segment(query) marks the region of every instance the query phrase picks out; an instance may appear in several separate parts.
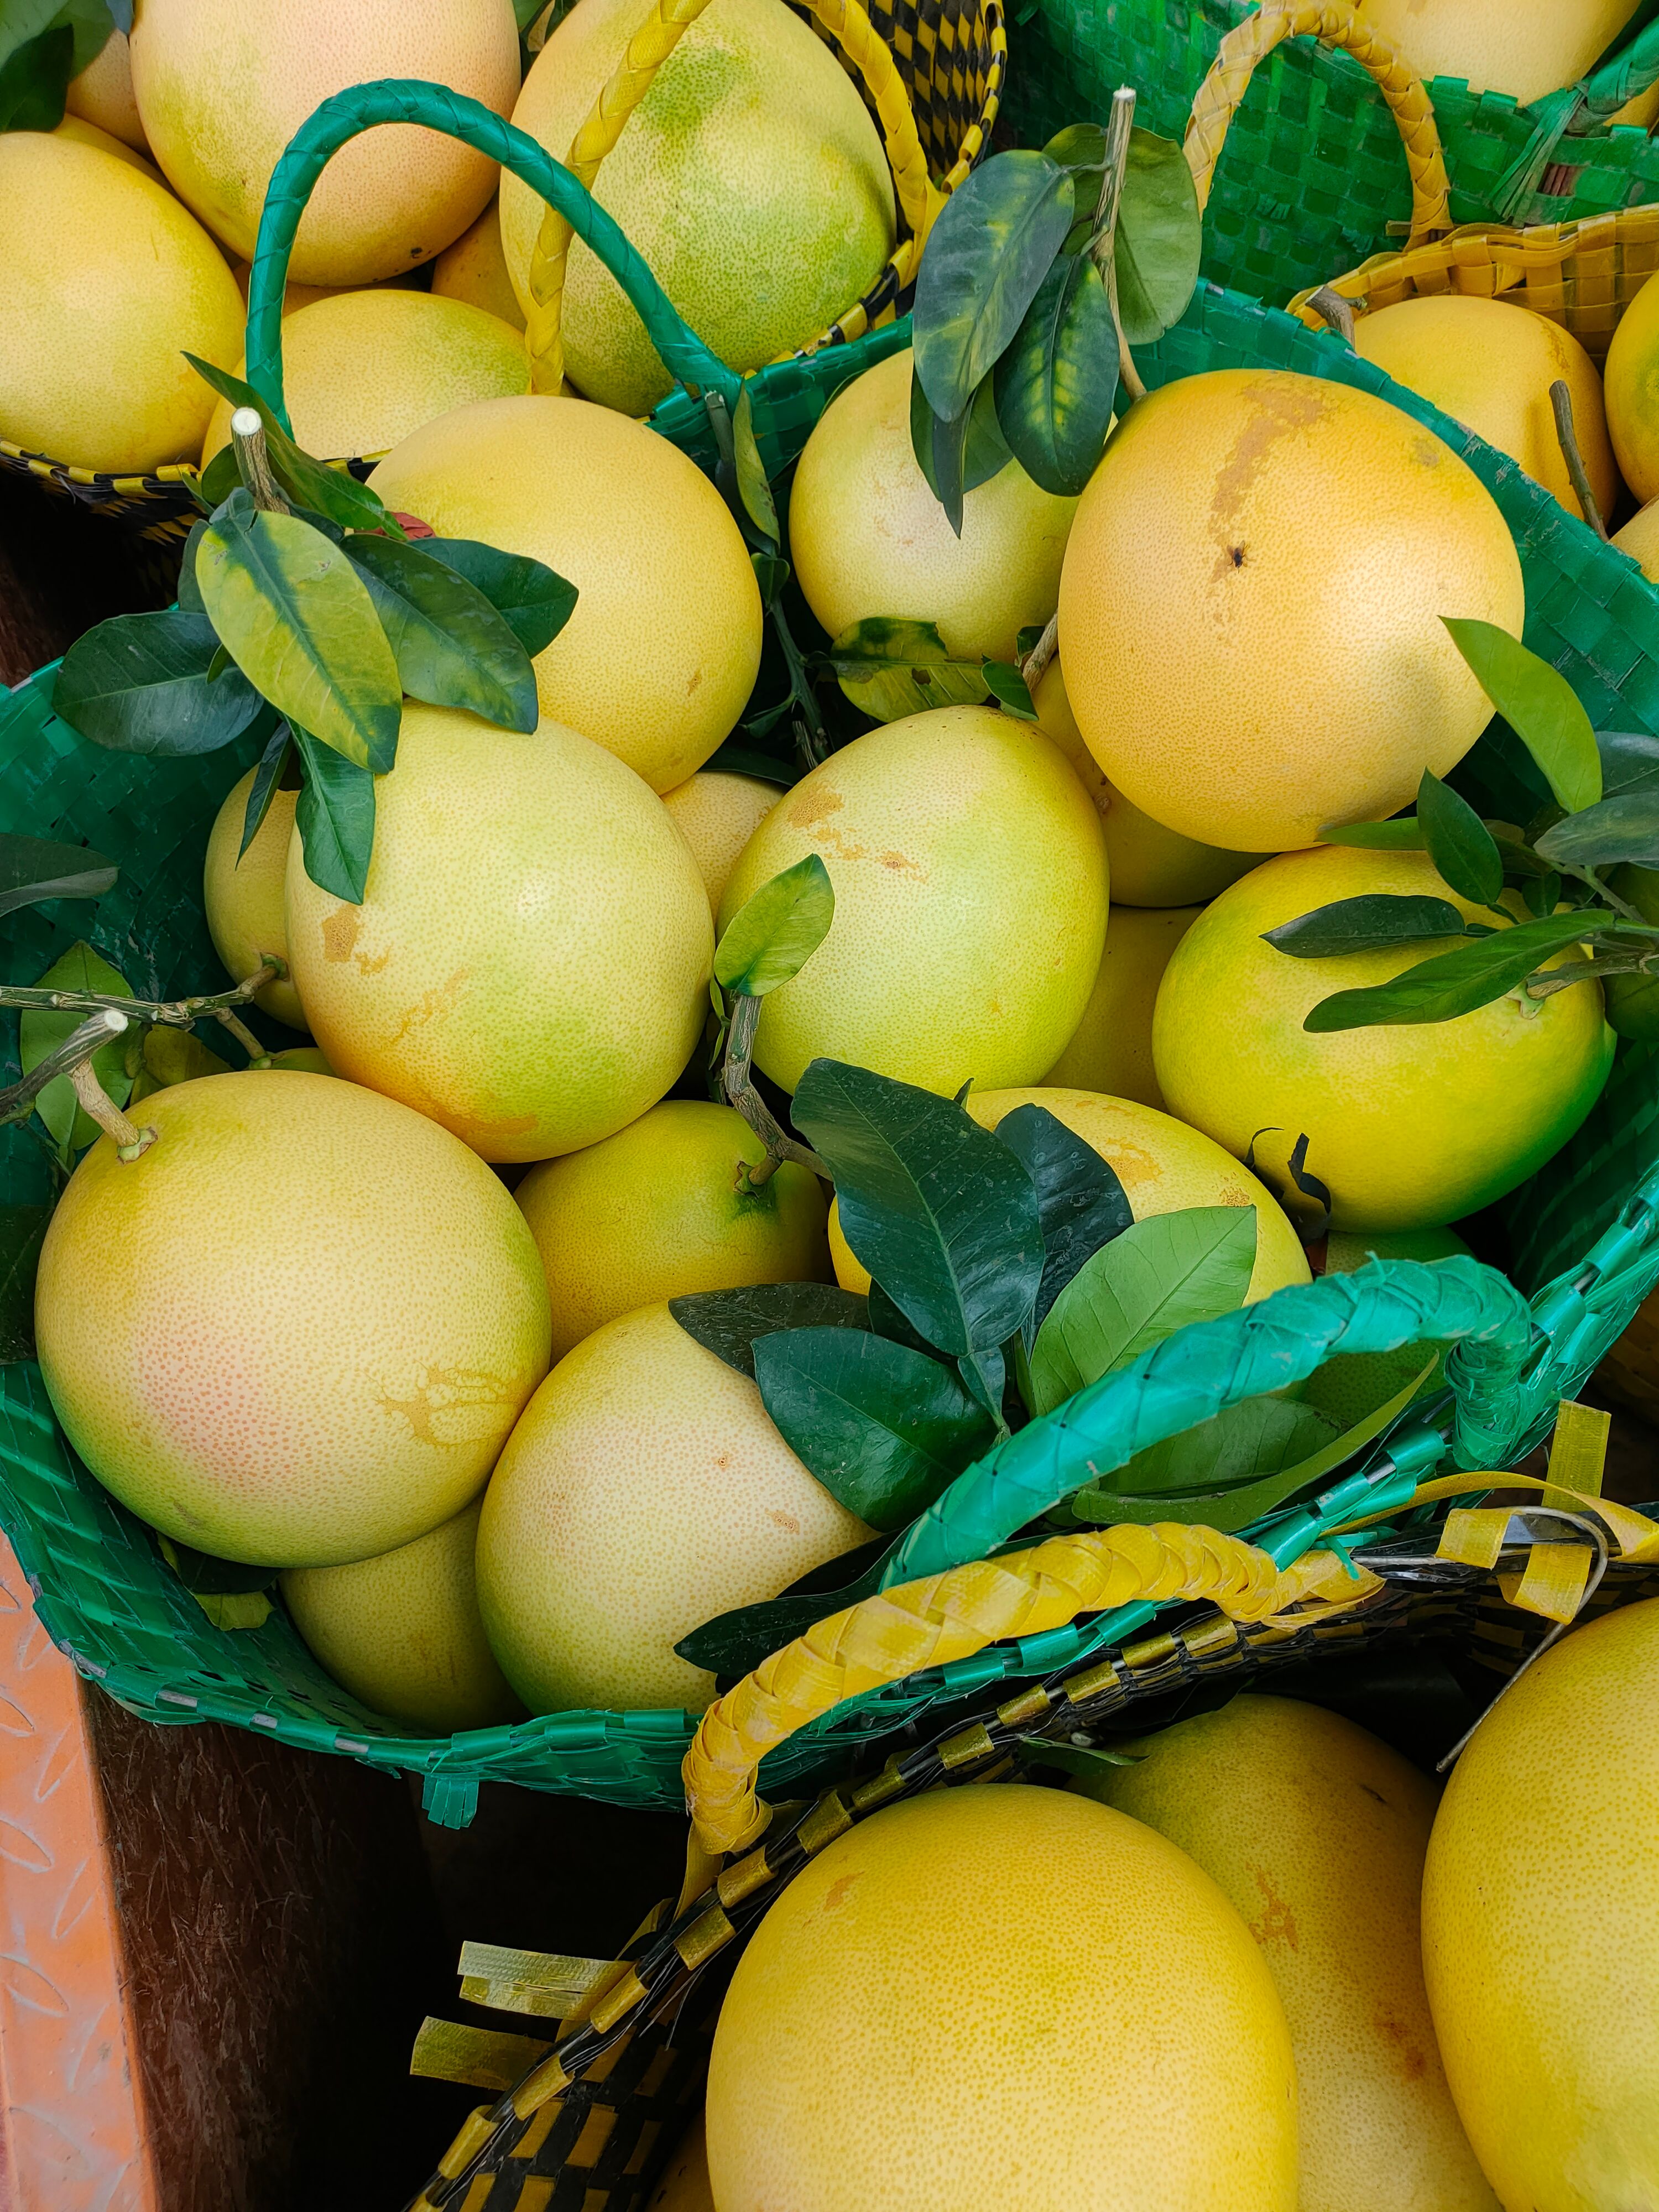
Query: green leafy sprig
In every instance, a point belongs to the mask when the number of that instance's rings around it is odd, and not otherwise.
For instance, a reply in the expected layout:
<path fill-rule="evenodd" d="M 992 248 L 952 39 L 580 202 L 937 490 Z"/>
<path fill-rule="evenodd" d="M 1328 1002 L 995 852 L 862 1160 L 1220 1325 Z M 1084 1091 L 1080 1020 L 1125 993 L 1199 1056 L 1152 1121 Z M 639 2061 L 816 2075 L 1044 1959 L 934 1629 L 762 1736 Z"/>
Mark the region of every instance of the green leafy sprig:
<path fill-rule="evenodd" d="M 52 131 L 63 119 L 70 82 L 94 60 L 114 31 L 131 31 L 133 0 L 9 0 L 0 16 L 0 131 Z"/>

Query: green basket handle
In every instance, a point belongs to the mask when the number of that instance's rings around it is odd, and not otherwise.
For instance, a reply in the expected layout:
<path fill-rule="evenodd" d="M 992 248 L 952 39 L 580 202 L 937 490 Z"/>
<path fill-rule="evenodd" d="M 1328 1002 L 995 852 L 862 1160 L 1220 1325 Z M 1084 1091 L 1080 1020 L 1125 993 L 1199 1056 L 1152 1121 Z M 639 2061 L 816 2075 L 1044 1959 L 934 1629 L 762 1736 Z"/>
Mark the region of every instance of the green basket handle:
<path fill-rule="evenodd" d="M 734 410 L 743 379 L 723 364 L 690 328 L 617 223 L 571 173 L 527 135 L 477 100 L 422 80 L 385 79 L 350 88 L 325 99 L 297 131 L 276 164 L 264 200 L 251 270 L 246 340 L 246 378 L 292 434 L 284 403 L 281 341 L 282 307 L 291 249 L 301 216 L 326 162 L 349 140 L 373 127 L 396 123 L 415 124 L 458 139 L 518 176 L 556 208 L 621 286 L 670 373 L 684 386 L 715 391 Z"/>
<path fill-rule="evenodd" d="M 1102 1480 L 1137 1453 L 1249 1399 L 1304 1380 L 1332 1355 L 1389 1352 L 1419 1342 L 1453 1342 L 1446 1375 L 1456 1401 L 1451 1450 L 1474 1445 L 1470 1468 L 1480 1468 L 1479 1441 L 1490 1423 L 1486 1409 L 1510 1393 L 1533 1348 L 1534 1328 L 1528 1304 L 1507 1279 L 1474 1260 L 1460 1257 L 1440 1262 L 1373 1261 L 1356 1272 L 1287 1288 L 1212 1322 L 1188 1326 L 1002 1442 L 962 1476 L 911 1526 L 884 1569 L 881 1586 L 890 1589 L 988 1555 L 1085 1481 Z"/>

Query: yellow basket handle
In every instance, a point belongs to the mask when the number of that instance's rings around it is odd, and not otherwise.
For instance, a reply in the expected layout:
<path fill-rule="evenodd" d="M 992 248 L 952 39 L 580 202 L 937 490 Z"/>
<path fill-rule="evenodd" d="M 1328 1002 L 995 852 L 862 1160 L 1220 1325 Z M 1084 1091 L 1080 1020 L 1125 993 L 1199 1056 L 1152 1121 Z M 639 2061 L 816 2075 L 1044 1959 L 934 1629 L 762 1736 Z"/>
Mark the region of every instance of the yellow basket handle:
<path fill-rule="evenodd" d="M 1448 175 L 1432 107 L 1424 87 L 1382 38 L 1356 18 L 1349 0 L 1264 0 L 1263 5 L 1223 39 L 1213 64 L 1195 97 L 1183 147 L 1197 186 L 1200 210 L 1206 205 L 1230 124 L 1242 102 L 1255 66 L 1288 38 L 1308 35 L 1342 46 L 1370 72 L 1394 115 L 1402 137 L 1413 195 L 1409 243 L 1415 246 L 1450 228 Z"/>
<path fill-rule="evenodd" d="M 1060 1627 L 1079 1614 L 1139 1602 L 1209 1599 L 1235 1621 L 1267 1621 L 1305 1599 L 1328 1601 L 1327 1610 L 1346 1609 L 1382 1587 L 1379 1578 L 1362 1568 L 1351 1572 L 1333 1551 L 1314 1551 L 1282 1571 L 1266 1551 L 1200 1526 L 1123 1524 L 1107 1530 L 1055 1537 L 1026 1551 L 969 1564 L 882 1592 L 815 1625 L 706 1710 L 682 1766 L 696 1844 L 714 1856 L 744 1847 L 763 1824 L 754 1782 L 762 1759 L 782 1741 L 843 1700 L 928 1668 L 966 1657 L 994 1643 Z"/>
<path fill-rule="evenodd" d="M 862 77 L 879 114 L 897 198 L 919 252 L 945 197 L 931 182 L 908 93 L 889 50 L 859 0 L 809 0 L 814 12 Z M 590 190 L 601 164 L 684 33 L 708 4 L 708 0 L 657 0 L 651 15 L 630 40 L 625 54 L 573 142 L 565 164 Z M 532 300 L 526 330 L 533 391 L 556 392 L 562 375 L 562 302 L 571 229 L 566 219 L 548 207 L 532 252 L 529 279 Z"/>

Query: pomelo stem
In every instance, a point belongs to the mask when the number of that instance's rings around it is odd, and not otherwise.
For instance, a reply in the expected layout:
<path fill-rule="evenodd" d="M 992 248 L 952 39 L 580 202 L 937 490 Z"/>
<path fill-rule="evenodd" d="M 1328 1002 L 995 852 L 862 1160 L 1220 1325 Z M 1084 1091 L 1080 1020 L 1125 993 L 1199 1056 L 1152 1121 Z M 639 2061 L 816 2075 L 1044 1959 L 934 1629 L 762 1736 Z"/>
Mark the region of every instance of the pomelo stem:
<path fill-rule="evenodd" d="M 256 409 L 243 407 L 232 413 L 230 429 L 240 477 L 257 507 L 264 511 L 286 514 L 292 511 L 276 485 L 270 466 L 265 434 L 261 419 Z"/>
<path fill-rule="evenodd" d="M 771 1113 L 753 1083 L 751 1074 L 752 1046 L 761 1004 L 758 997 L 734 992 L 721 1077 L 722 1088 L 729 1103 L 742 1115 L 764 1146 L 765 1157 L 757 1164 L 739 1164 L 736 1187 L 748 1191 L 761 1188 L 787 1160 L 803 1165 L 828 1182 L 833 1180 L 816 1154 L 787 1136 Z"/>
<path fill-rule="evenodd" d="M 1549 389 L 1559 439 L 1574 489 L 1585 519 L 1605 542 L 1608 534 L 1589 481 L 1577 436 L 1572 398 L 1569 385 L 1563 380 L 1557 380 Z"/>
<path fill-rule="evenodd" d="M 40 1062 L 15 1084 L 0 1091 L 0 1125 L 27 1120 L 40 1093 L 61 1075 L 70 1075 L 96 1051 L 125 1032 L 129 1024 L 125 1014 L 110 1008 L 99 1008 L 88 1020 L 80 1024 L 61 1047 Z"/>
<path fill-rule="evenodd" d="M 285 963 L 275 955 L 265 954 L 259 970 L 228 991 L 168 1002 L 155 1002 L 118 995 L 58 991 L 30 987 L 0 986 L 0 1006 L 24 1010 L 95 1012 L 106 1010 L 153 1024 L 189 1027 L 198 1019 L 249 1001 L 270 981 L 283 980 L 288 973 Z"/>
<path fill-rule="evenodd" d="M 1356 349 L 1356 319 L 1352 304 L 1328 283 L 1320 287 L 1310 295 L 1307 302 L 1352 349 Z"/>
<path fill-rule="evenodd" d="M 89 1059 L 83 1059 L 68 1072 L 80 1106 L 115 1143 L 118 1159 L 126 1164 L 136 1160 L 157 1140 L 158 1132 L 154 1126 L 138 1127 L 113 1103 L 100 1084 Z"/>
<path fill-rule="evenodd" d="M 1115 266 L 1115 234 L 1137 94 L 1132 88 L 1122 87 L 1115 93 L 1106 132 L 1104 169 L 1097 226 L 1087 249 L 1104 280 L 1118 338 L 1120 378 L 1132 404 L 1146 397 L 1146 390 L 1122 333 Z"/>
<path fill-rule="evenodd" d="M 1036 690 L 1056 654 L 1058 643 L 1058 610 L 1049 618 L 1038 640 L 1021 666 L 1020 672 L 1035 702 Z"/>
<path fill-rule="evenodd" d="M 216 1009 L 215 1017 L 241 1045 L 253 1065 L 262 1065 L 270 1058 L 267 1049 L 252 1031 L 228 1006 Z"/>

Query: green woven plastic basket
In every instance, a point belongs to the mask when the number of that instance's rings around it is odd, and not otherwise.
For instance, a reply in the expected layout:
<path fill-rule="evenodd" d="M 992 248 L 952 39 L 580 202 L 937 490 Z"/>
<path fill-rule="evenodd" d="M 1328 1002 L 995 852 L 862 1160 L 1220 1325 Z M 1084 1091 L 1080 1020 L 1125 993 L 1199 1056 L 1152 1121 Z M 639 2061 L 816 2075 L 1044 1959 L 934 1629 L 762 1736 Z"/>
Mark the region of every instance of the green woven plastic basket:
<path fill-rule="evenodd" d="M 1294 1380 L 1330 1355 L 1460 1339 L 1444 1411 L 1389 1439 L 1375 1468 L 1502 1468 L 1540 1437 L 1659 1278 L 1659 1090 L 1653 1050 L 1626 1047 L 1601 1103 L 1577 1139 L 1510 1202 L 1519 1289 L 1473 1261 L 1431 1269 L 1394 1264 L 1282 1292 L 1224 1321 L 1188 1329 L 997 1449 L 915 1525 L 888 1573 L 890 1582 L 987 1554 L 1054 1497 L 1233 1401 Z M 486 1778 L 637 1805 L 675 1805 L 691 1724 L 684 1712 L 564 1713 L 445 1739 L 414 1739 L 356 1703 L 321 1673 L 280 1611 L 259 1631 L 216 1631 L 165 1567 L 147 1531 L 105 1493 L 70 1455 L 33 1365 L 0 1370 L 0 1513 L 49 1632 L 82 1669 L 131 1707 L 157 1721 L 219 1720 L 421 1776 L 434 1818 L 465 1822 Z M 1659 733 L 1659 599 L 1630 562 L 1564 512 L 1514 465 L 1340 345 L 1279 313 L 1205 285 L 1180 326 L 1139 358 L 1149 385 L 1204 369 L 1264 363 L 1342 380 L 1390 398 L 1463 453 L 1497 497 L 1519 544 L 1528 581 L 1528 641 L 1565 671 L 1596 717 Z M 88 745 L 52 714 L 50 669 L 0 705 L 0 828 L 91 843 L 121 863 L 123 875 L 89 930 L 94 941 L 146 994 L 176 995 L 217 972 L 200 908 L 200 860 L 214 812 L 248 760 L 234 750 L 195 762 L 149 762 Z M 981 1654 L 845 1705 L 781 1748 L 763 1772 L 771 1795 L 993 1680 L 1050 1670 L 1135 1625 L 1115 1617 Z M 315 174 L 372 106 L 385 119 L 433 120 L 428 87 L 364 88 L 319 110 L 278 169 L 253 269 L 249 349 L 255 379 L 275 401 L 274 356 L 287 246 Z M 831 354 L 764 371 L 752 381 L 757 421 L 772 465 L 793 456 L 835 385 L 908 336 L 904 324 Z M 489 131 L 504 157 L 544 172 L 651 319 L 672 311 L 563 171 L 495 118 L 447 96 L 457 135 Z M 0 923 L 4 974 L 34 975 L 88 927 L 86 907 L 29 908 Z M 0 1203 L 40 1203 L 49 1189 L 43 1156 L 27 1130 L 0 1132 Z M 653 419 L 688 451 L 705 451 L 707 414 L 683 393 Z M 653 323 L 659 343 L 716 373 L 688 331 Z"/>
<path fill-rule="evenodd" d="M 1348 54 L 1297 36 L 1259 67 L 1231 130 L 1206 217 L 1206 276 L 1273 305 L 1384 248 L 1402 232 L 1412 207 L 1396 127 L 1372 79 Z M 1446 152 L 1452 222 L 1532 224 L 1600 215 L 1659 198 L 1659 143 L 1638 127 L 1607 128 L 1607 118 L 1659 78 L 1659 16 L 1644 9 L 1641 28 L 1585 80 L 1522 109 L 1500 91 L 1473 94 L 1462 81 L 1437 77 L 1427 88 Z M 1040 143 L 1068 122 L 1104 114 L 1113 90 L 1128 84 L 1139 94 L 1137 121 L 1170 137 L 1183 137 L 1193 102 L 1224 37 L 1255 13 L 1277 13 L 1276 1 L 1163 0 L 1026 0 L 1011 14 L 1015 56 L 1006 112 L 1022 143 Z"/>

